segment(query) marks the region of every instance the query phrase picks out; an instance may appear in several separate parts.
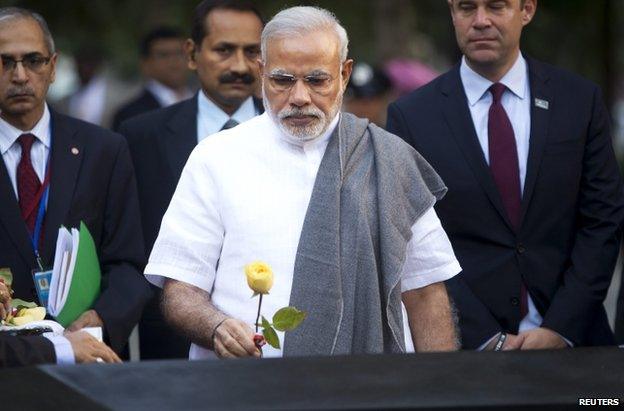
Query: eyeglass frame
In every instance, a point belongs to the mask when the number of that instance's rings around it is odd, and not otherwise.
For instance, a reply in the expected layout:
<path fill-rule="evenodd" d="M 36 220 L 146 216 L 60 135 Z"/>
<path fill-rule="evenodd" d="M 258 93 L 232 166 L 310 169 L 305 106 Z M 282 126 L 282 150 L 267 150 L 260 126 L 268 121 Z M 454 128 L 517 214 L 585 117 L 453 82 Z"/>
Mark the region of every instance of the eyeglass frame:
<path fill-rule="evenodd" d="M 7 55 L 0 55 L 0 63 L 2 66 L 3 71 L 10 72 L 14 72 L 17 68 L 17 64 L 21 63 L 23 68 L 33 73 L 39 73 L 45 65 L 46 67 L 54 57 L 54 54 L 46 57 L 36 52 L 26 54 L 20 59 L 15 59 L 11 56 Z M 30 59 L 34 59 L 39 58 L 42 62 L 37 68 L 31 67 L 30 63 L 25 63 Z M 8 68 L 5 63 L 5 61 L 11 62 L 8 64 L 12 64 L 12 67 Z"/>
<path fill-rule="evenodd" d="M 263 78 L 264 77 L 270 80 L 274 80 L 276 75 L 277 76 L 287 77 L 294 81 L 286 88 L 280 89 L 271 84 L 274 89 L 279 92 L 290 92 L 295 85 L 299 80 L 302 80 L 308 89 L 313 92 L 317 94 L 323 95 L 329 91 L 331 85 L 336 78 L 330 74 L 323 72 L 316 74 L 310 74 L 303 76 L 296 76 L 283 70 L 278 69 L 268 74 L 263 74 Z M 313 88 L 310 83 L 309 78 L 315 77 L 320 75 L 327 76 L 329 81 L 328 82 L 327 90 L 318 91 Z M 343 63 L 341 63 L 340 71 L 342 74 Z"/>

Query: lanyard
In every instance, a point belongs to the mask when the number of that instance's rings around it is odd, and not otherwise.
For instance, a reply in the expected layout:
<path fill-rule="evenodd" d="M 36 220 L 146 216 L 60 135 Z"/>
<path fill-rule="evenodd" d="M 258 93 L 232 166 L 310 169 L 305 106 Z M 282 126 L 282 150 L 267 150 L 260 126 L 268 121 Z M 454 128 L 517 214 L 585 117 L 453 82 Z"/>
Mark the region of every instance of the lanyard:
<path fill-rule="evenodd" d="M 48 156 L 48 161 L 46 167 L 46 177 L 42 186 L 39 191 L 37 197 L 39 197 L 39 205 L 35 222 L 34 231 L 32 235 L 31 240 L 34 252 L 39 269 L 43 271 L 43 266 L 39 251 L 39 243 L 43 221 L 45 216 L 47 200 L 48 198 L 50 185 L 49 184 L 49 171 L 48 166 L 50 159 Z"/>
<path fill-rule="evenodd" d="M 46 164 L 44 180 L 33 201 L 31 207 L 26 214 L 26 218 L 30 217 L 30 216 L 38 204 L 37 217 L 36 216 L 34 231 L 31 236 L 31 240 L 35 257 L 40 270 L 44 270 L 39 251 L 39 244 L 43 221 L 45 217 L 47 201 L 48 200 L 50 185 L 50 167 L 52 148 L 52 122 L 50 119 L 50 147 Z"/>

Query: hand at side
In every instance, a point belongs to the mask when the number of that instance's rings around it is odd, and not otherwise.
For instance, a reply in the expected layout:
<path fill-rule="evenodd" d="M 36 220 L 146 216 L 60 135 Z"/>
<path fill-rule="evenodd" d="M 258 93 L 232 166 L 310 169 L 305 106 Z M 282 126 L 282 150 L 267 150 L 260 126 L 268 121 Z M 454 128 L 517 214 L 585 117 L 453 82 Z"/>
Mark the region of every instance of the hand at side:
<path fill-rule="evenodd" d="M 106 363 L 121 363 L 121 360 L 114 351 L 105 344 L 97 340 L 86 332 L 82 331 L 76 332 L 67 332 L 63 335 L 70 341 L 73 350 L 76 363 L 89 363 L 96 362 L 99 357 Z"/>

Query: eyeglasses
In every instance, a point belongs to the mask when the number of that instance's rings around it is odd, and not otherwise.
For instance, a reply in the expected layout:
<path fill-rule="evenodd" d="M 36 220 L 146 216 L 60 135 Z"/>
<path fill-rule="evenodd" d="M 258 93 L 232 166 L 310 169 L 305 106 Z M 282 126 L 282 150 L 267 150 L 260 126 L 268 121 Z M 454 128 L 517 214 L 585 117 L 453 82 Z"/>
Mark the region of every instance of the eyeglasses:
<path fill-rule="evenodd" d="M 333 80 L 332 76 L 328 74 L 316 74 L 299 77 L 289 74 L 281 73 L 279 74 L 271 74 L 266 76 L 269 80 L 270 85 L 278 92 L 283 92 L 291 90 L 298 80 L 302 80 L 307 87 L 312 91 L 316 93 L 321 94 L 328 92 L 331 87 L 331 84 Z"/>
<path fill-rule="evenodd" d="M 4 55 L 1 56 L 2 66 L 5 71 L 12 71 L 16 69 L 18 63 L 22 63 L 23 68 L 32 72 L 37 72 L 41 71 L 43 67 L 49 63 L 52 57 L 46 57 L 36 54 L 31 55 L 26 55 L 21 59 L 17 60 L 12 57 Z"/>

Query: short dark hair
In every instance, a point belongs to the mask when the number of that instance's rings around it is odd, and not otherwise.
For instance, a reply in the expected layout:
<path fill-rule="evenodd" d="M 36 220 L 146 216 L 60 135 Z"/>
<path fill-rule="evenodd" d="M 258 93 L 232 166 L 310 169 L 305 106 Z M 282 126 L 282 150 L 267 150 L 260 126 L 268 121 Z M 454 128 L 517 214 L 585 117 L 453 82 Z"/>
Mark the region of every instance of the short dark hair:
<path fill-rule="evenodd" d="M 55 54 L 55 46 L 54 41 L 48 26 L 44 18 L 39 14 L 30 10 L 18 7 L 4 7 L 0 9 L 0 19 L 7 18 L 28 18 L 32 19 L 36 21 L 40 27 L 43 33 L 47 49 L 50 54 Z"/>
<path fill-rule="evenodd" d="M 260 12 L 257 8 L 251 1 L 237 0 L 204 0 L 195 7 L 192 19 L 191 38 L 199 48 L 204 38 L 208 33 L 209 28 L 207 27 L 206 18 L 213 10 L 221 9 L 238 11 L 243 12 L 250 12 L 256 15 L 264 26 L 265 22 Z"/>
<path fill-rule="evenodd" d="M 140 55 L 144 58 L 149 56 L 151 52 L 151 48 L 155 42 L 159 40 L 172 39 L 179 39 L 183 40 L 184 36 L 182 32 L 175 28 L 167 26 L 161 26 L 155 28 L 151 30 L 143 36 L 139 45 L 139 51 Z"/>

